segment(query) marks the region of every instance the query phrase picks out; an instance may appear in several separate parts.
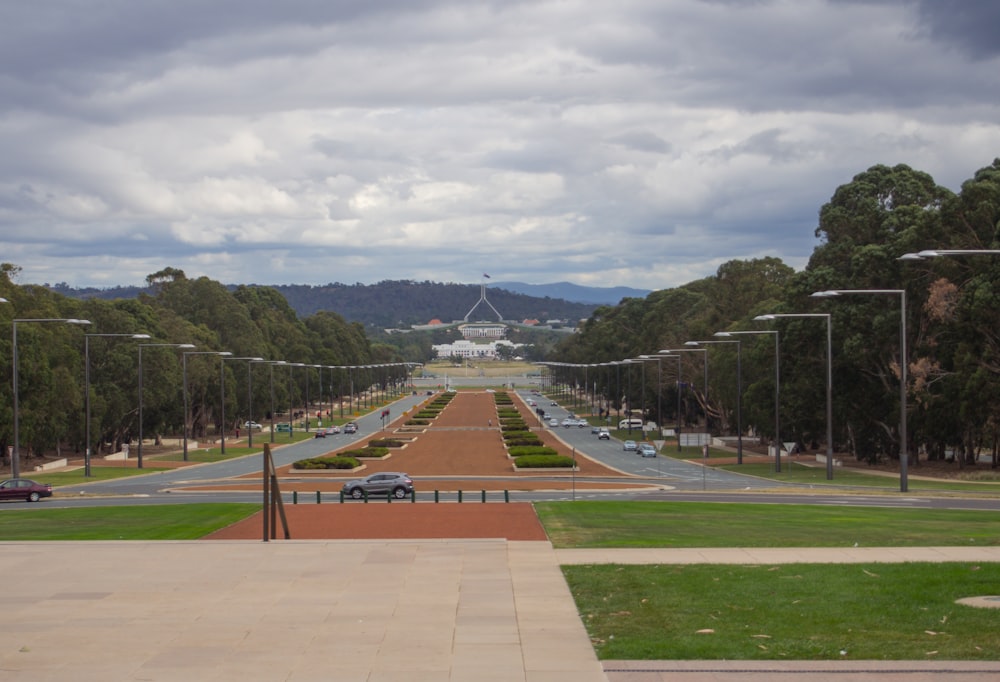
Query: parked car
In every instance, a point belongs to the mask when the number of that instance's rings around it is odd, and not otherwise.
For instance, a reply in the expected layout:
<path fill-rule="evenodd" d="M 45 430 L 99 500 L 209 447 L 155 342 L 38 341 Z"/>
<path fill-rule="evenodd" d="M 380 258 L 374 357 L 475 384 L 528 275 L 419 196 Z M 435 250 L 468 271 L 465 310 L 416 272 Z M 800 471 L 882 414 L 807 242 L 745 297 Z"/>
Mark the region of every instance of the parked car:
<path fill-rule="evenodd" d="M 598 430 L 597 435 L 598 439 L 606 440 L 610 440 L 610 433 L 608 429 L 603 427 Z"/>
<path fill-rule="evenodd" d="M 413 480 L 405 473 L 397 472 L 384 472 L 372 474 L 362 479 L 349 480 L 345 483 L 342 490 L 344 494 L 356 499 L 377 494 L 386 494 L 391 493 L 394 498 L 401 499 L 414 492 Z"/>
<path fill-rule="evenodd" d="M 39 483 L 29 479 L 19 478 L 9 479 L 0 483 L 0 500 L 7 500 L 11 499 L 28 501 L 29 502 L 38 502 L 41 498 L 52 496 L 52 485 Z"/>
<path fill-rule="evenodd" d="M 648 443 L 641 443 L 638 448 L 639 454 L 643 457 L 656 457 L 657 455 L 656 450 L 654 446 Z"/>
<path fill-rule="evenodd" d="M 347 422 L 343 427 L 343 433 L 348 434 L 353 434 L 358 432 L 358 425 L 354 422 Z"/>
<path fill-rule="evenodd" d="M 259 430 L 263 428 L 261 424 L 253 421 L 247 421 L 244 423 L 244 427 L 250 429 L 255 429 Z"/>
<path fill-rule="evenodd" d="M 623 451 L 633 451 L 633 452 L 637 450 L 637 443 L 633 440 L 625 440 L 623 444 Z"/>

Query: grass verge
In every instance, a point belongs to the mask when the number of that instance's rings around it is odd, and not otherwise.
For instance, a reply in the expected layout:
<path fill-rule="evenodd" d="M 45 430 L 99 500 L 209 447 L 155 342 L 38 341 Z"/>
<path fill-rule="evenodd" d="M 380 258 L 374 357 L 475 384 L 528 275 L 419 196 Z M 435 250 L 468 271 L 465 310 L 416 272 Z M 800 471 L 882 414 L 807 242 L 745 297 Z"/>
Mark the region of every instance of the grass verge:
<path fill-rule="evenodd" d="M 1000 534 L 996 533 L 997 513 L 988 511 L 883 508 L 879 507 L 834 507 L 803 505 L 767 505 L 735 503 L 577 501 L 573 502 L 539 502 L 535 507 L 550 539 L 555 547 L 827 547 L 862 546 L 940 546 L 973 545 L 994 546 L 1000 544 Z"/>
<path fill-rule="evenodd" d="M 139 506 L 93 507 L 74 509 L 19 509 L 0 514 L 0 538 L 7 541 L 151 540 L 183 540 L 196 539 L 241 520 L 260 510 L 260 504 L 213 503 Z"/>
<path fill-rule="evenodd" d="M 776 473 L 772 463 L 745 463 L 741 465 L 722 465 L 717 468 L 729 471 L 787 483 L 797 483 L 813 486 L 862 486 L 888 490 L 899 489 L 899 476 L 870 473 L 847 468 L 834 468 L 833 480 L 826 480 L 826 470 L 824 466 L 807 466 L 794 462 L 789 462 L 784 465 L 781 473 Z M 951 479 L 943 479 L 930 480 L 910 475 L 908 479 L 908 491 L 913 492 L 955 491 L 970 492 L 986 492 L 1000 495 L 1000 483 L 966 481 Z"/>
<path fill-rule="evenodd" d="M 563 570 L 600 659 L 822 660 L 863 659 L 910 660 L 1000 660 L 1000 611 L 955 604 L 959 597 L 995 594 L 1000 578 L 1000 564 L 979 565 L 910 563 L 851 565 L 788 564 L 773 566 L 687 565 L 630 566 L 610 565 L 565 566 Z"/>

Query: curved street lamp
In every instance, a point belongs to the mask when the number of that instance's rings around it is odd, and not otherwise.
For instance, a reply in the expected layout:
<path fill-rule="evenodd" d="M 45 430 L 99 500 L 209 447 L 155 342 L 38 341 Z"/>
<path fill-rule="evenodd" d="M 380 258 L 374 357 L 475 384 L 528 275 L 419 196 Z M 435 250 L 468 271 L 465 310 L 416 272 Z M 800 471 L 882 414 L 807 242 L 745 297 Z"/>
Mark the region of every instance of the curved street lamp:
<path fill-rule="evenodd" d="M 827 331 L 827 346 L 826 353 L 827 357 L 826 396 L 826 438 L 827 442 L 826 453 L 826 480 L 833 480 L 833 446 L 832 423 L 832 330 L 831 315 L 827 313 L 786 313 L 784 314 L 769 314 L 759 315 L 753 319 L 760 321 L 767 321 L 779 318 L 825 318 Z"/>
<path fill-rule="evenodd" d="M 26 323 L 60 322 L 69 324 L 84 325 L 91 324 L 89 320 L 85 320 L 73 318 L 14 318 L 12 322 L 12 378 L 13 400 L 14 432 L 14 441 L 11 456 L 11 470 L 12 478 L 19 478 L 20 471 L 19 462 L 19 406 L 18 383 L 18 366 L 17 323 Z"/>
<path fill-rule="evenodd" d="M 773 334 L 775 341 L 775 383 L 774 402 L 775 420 L 774 424 L 775 428 L 775 472 L 781 473 L 781 462 L 780 453 L 782 442 L 780 435 L 780 400 L 779 396 L 780 392 L 780 374 L 779 343 L 779 334 L 777 330 L 747 330 L 745 331 L 724 331 L 716 332 L 713 336 L 720 337 L 725 337 L 744 334 L 749 335 Z"/>
<path fill-rule="evenodd" d="M 243 360 L 260 362 L 264 359 L 260 357 L 220 357 L 221 414 L 220 417 L 222 428 L 220 435 L 221 454 L 225 455 L 225 435 L 227 428 L 225 413 L 225 379 L 224 364 L 226 360 Z"/>
<path fill-rule="evenodd" d="M 194 348 L 195 344 L 185 343 L 181 344 L 175 343 L 154 343 L 150 344 L 138 344 L 138 439 L 137 462 L 137 468 L 143 469 L 143 454 L 142 450 L 143 436 L 143 378 L 142 349 L 145 347 L 163 347 L 186 348 Z"/>
<path fill-rule="evenodd" d="M 122 333 L 92 333 L 90 334 L 85 334 L 85 436 L 86 440 L 85 447 L 85 477 L 91 477 L 91 419 L 90 384 L 89 341 L 91 337 L 117 337 L 137 339 L 147 339 L 151 338 L 149 334 L 139 333 L 134 334 Z"/>
<path fill-rule="evenodd" d="M 189 351 L 182 353 L 182 384 L 184 415 L 183 416 L 183 461 L 188 461 L 188 439 L 189 427 L 188 422 L 189 412 L 187 383 L 187 356 L 192 355 L 206 355 L 231 356 L 232 352 L 226 351 Z"/>
<path fill-rule="evenodd" d="M 827 298 L 850 294 L 869 294 L 898 295 L 900 299 L 900 421 L 899 425 L 900 437 L 899 457 L 900 461 L 900 492 L 908 492 L 908 484 L 907 405 L 907 369 L 908 361 L 906 331 L 906 294 L 905 289 L 852 289 L 850 290 L 830 290 L 814 292 L 811 297 Z"/>
<path fill-rule="evenodd" d="M 742 414 L 742 392 L 741 343 L 739 339 L 733 340 L 720 340 L 688 341 L 684 345 L 692 346 L 696 346 L 708 344 L 718 344 L 735 343 L 737 347 L 737 375 L 736 379 L 737 387 L 737 464 L 742 464 L 743 449 Z"/>

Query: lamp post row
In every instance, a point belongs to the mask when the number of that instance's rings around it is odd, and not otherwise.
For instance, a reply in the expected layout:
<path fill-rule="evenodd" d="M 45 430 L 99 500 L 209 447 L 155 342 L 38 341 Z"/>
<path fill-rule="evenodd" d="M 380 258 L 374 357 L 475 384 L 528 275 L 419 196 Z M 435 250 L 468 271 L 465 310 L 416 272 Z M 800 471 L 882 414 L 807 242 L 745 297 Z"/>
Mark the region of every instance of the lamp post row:
<path fill-rule="evenodd" d="M 11 478 L 20 478 L 20 411 L 19 386 L 18 324 L 43 323 L 53 322 L 80 325 L 91 325 L 89 320 L 73 318 L 13 318 L 12 323 L 12 380 L 14 431 L 14 441 L 11 451 Z M 225 386 L 224 361 L 228 359 L 237 360 L 248 360 L 250 365 L 256 362 L 269 362 L 257 357 L 233 357 L 230 351 L 184 351 L 182 355 L 182 388 L 184 408 L 183 441 L 183 459 L 188 460 L 188 446 L 189 428 L 188 419 L 187 356 L 196 354 L 215 355 L 220 356 L 220 378 L 222 431 L 220 441 L 222 453 L 225 453 Z M 85 477 L 92 476 L 91 466 L 92 454 L 90 380 L 90 338 L 128 338 L 138 340 L 149 339 L 151 335 L 143 333 L 84 333 L 85 399 Z M 180 343 L 138 343 L 138 435 L 137 468 L 143 468 L 142 442 L 143 438 L 143 373 L 142 348 L 154 347 L 194 348 L 194 344 Z M 400 363 L 354 366 L 338 366 L 306 365 L 302 363 L 286 363 L 282 361 L 269 361 L 274 364 L 290 364 L 315 368 L 346 369 L 378 367 L 385 367 Z M 7 299 L 0 297 L 0 304 L 10 303 Z M 252 391 L 249 397 L 252 401 Z"/>

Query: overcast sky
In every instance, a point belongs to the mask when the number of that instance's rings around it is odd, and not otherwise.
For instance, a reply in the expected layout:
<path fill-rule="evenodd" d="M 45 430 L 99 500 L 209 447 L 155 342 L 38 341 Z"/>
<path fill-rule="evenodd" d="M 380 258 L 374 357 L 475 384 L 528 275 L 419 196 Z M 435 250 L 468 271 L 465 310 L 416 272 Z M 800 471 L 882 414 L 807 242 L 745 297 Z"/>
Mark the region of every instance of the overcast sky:
<path fill-rule="evenodd" d="M 102 287 L 143 284 L 147 275 L 169 266 L 226 283 L 317 284 L 405 279 L 476 283 L 482 279 L 666 289 L 711 275 L 727 260 L 774 256 L 801 270 L 816 244 L 817 211 L 838 186 L 874 164 L 908 164 L 953 190 L 1000 154 L 1000 6 L 996 0 L 542 0 L 484 2 L 429 0 L 0 0 L 0 260 L 22 267 L 20 282 Z"/>

